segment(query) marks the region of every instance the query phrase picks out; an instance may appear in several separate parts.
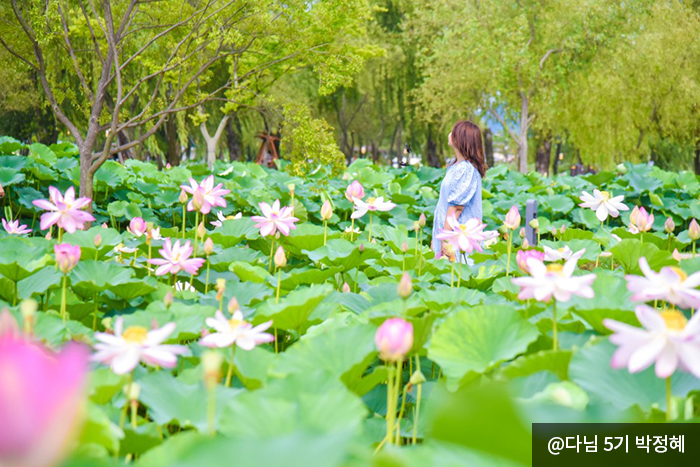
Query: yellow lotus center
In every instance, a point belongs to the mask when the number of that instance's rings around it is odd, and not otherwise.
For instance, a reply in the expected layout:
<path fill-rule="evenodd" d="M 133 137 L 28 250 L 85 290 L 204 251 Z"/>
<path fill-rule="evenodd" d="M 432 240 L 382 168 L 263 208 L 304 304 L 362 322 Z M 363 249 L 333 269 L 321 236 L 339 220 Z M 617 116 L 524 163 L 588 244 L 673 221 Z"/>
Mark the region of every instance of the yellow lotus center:
<path fill-rule="evenodd" d="M 605 200 L 609 199 L 610 197 L 610 193 L 606 191 L 601 191 L 601 194 Z"/>
<path fill-rule="evenodd" d="M 660 313 L 661 316 L 665 322 L 668 329 L 677 331 L 681 331 L 686 327 L 687 321 L 685 317 L 681 312 L 673 310 L 667 310 Z"/>
<path fill-rule="evenodd" d="M 563 265 L 556 263 L 552 263 L 554 264 L 549 264 L 547 267 L 547 272 L 550 273 L 555 273 L 562 277 L 563 273 Z"/>
<path fill-rule="evenodd" d="M 372 197 L 370 198 L 368 198 L 367 203 L 369 204 L 373 204 L 376 200 L 376 198 Z"/>
<path fill-rule="evenodd" d="M 566 250 L 563 248 L 564 247 L 560 248 L 557 250 L 561 253 L 562 253 Z"/>
<path fill-rule="evenodd" d="M 145 341 L 147 337 L 148 331 L 145 327 L 139 326 L 130 326 L 122 333 L 122 338 L 127 342 L 137 344 L 141 344 Z"/>
<path fill-rule="evenodd" d="M 244 324 L 244 321 L 233 318 L 228 321 L 231 331 L 235 331 L 237 327 L 242 326 L 240 325 Z"/>
<path fill-rule="evenodd" d="M 678 267 L 672 266 L 671 265 L 671 269 L 680 277 L 681 282 L 683 282 L 688 278 L 687 273 Z"/>

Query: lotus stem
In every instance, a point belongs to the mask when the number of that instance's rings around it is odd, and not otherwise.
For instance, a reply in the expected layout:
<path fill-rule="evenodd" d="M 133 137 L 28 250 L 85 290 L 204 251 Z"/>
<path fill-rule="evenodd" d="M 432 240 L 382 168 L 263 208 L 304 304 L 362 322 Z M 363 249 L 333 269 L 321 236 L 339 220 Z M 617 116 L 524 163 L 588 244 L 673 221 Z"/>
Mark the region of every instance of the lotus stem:
<path fill-rule="evenodd" d="M 185 237 L 186 221 L 186 206 L 187 205 L 183 204 L 182 209 L 182 235 L 183 241 Z"/>
<path fill-rule="evenodd" d="M 194 239 L 194 249 L 193 258 L 197 258 L 197 244 L 198 236 L 199 216 L 199 211 L 195 211 L 195 218 Z"/>
<path fill-rule="evenodd" d="M 514 231 L 509 229 L 508 233 L 508 237 L 507 258 L 507 264 L 506 277 L 509 277 L 510 265 L 511 256 L 512 250 L 512 235 Z"/>
<path fill-rule="evenodd" d="M 273 235 L 271 238 L 271 245 L 269 259 L 269 265 L 268 269 L 270 273 L 272 271 L 272 267 L 274 251 L 275 239 Z"/>
<path fill-rule="evenodd" d="M 554 351 L 558 350 L 558 344 L 557 325 L 556 304 L 556 300 L 557 299 L 553 300 L 553 349 Z"/>
<path fill-rule="evenodd" d="M 356 268 L 354 280 L 354 293 L 357 293 L 357 280 L 359 269 L 359 264 Z"/>
<path fill-rule="evenodd" d="M 63 276 L 62 287 L 61 310 L 61 314 L 62 320 L 65 325 L 66 322 L 66 298 L 67 280 L 67 276 L 65 273 Z"/>
<path fill-rule="evenodd" d="M 417 430 L 420 411 L 420 407 L 422 392 L 422 383 L 418 383 L 417 386 L 416 402 L 414 416 L 413 424 L 412 443 L 414 445 L 416 444 L 417 436 Z M 416 361 L 416 371 L 421 372 L 420 361 L 420 357 L 417 353 L 415 357 Z"/>
<path fill-rule="evenodd" d="M 63 229 L 60 227 L 58 227 L 58 242 L 59 244 L 62 243 L 62 237 Z"/>
<path fill-rule="evenodd" d="M 278 338 L 277 329 L 275 326 L 273 329 L 274 333 L 274 338 L 275 345 L 274 347 L 276 355 L 278 352 Z"/>
<path fill-rule="evenodd" d="M 324 220 L 324 246 L 326 246 L 327 242 L 327 222 L 328 221 Z"/>
<path fill-rule="evenodd" d="M 459 259 L 458 278 L 458 282 L 457 287 L 458 289 L 461 285 L 461 281 L 462 263 L 462 254 L 463 253 L 459 252 Z"/>
<path fill-rule="evenodd" d="M 207 255 L 207 263 L 206 274 L 205 285 L 205 289 L 204 293 L 207 294 L 208 290 L 209 281 L 210 275 L 210 264 L 209 255 Z"/>
<path fill-rule="evenodd" d="M 93 322 L 93 332 L 97 331 L 96 330 L 97 320 L 98 307 L 99 309 L 98 302 L 98 293 L 96 292 L 95 291 L 94 300 Z"/>
<path fill-rule="evenodd" d="M 208 430 L 209 434 L 213 436 L 216 430 L 215 428 L 216 408 L 216 386 L 212 386 L 208 388 L 207 416 L 207 422 Z"/>
<path fill-rule="evenodd" d="M 137 416 L 138 400 L 134 399 L 130 401 L 131 411 L 131 424 L 133 429 L 136 430 L 137 426 Z"/>
<path fill-rule="evenodd" d="M 236 350 L 235 342 L 232 346 L 231 355 L 230 359 L 229 366 L 225 382 L 225 387 L 230 387 L 231 382 L 233 373 L 234 364 L 235 348 Z"/>
<path fill-rule="evenodd" d="M 403 392 L 402 396 L 401 405 L 398 416 L 396 426 L 396 435 L 395 433 L 397 444 L 400 444 L 401 436 L 401 420 L 402 420 L 405 408 L 406 395 L 408 384 L 403 386 Z"/>
<path fill-rule="evenodd" d="M 454 261 L 451 261 L 451 289 L 453 288 L 454 282 Z"/>
<path fill-rule="evenodd" d="M 666 421 L 669 422 L 672 420 L 672 401 L 671 382 L 671 378 L 670 376 L 666 378 Z"/>
<path fill-rule="evenodd" d="M 151 242 L 152 241 L 148 240 L 148 261 L 146 266 L 148 274 L 149 277 L 151 274 L 151 269 L 148 265 L 150 264 L 150 260 L 152 259 L 152 247 Z M 97 259 L 97 252 L 96 254 L 96 261 Z"/>
<path fill-rule="evenodd" d="M 396 391 L 396 386 L 398 382 L 398 376 L 396 367 L 393 363 L 387 364 L 389 375 L 388 373 L 387 388 L 387 412 L 386 416 L 387 426 L 386 442 L 390 444 L 394 444 L 394 435 L 396 415 L 397 401 L 395 393 Z"/>
<path fill-rule="evenodd" d="M 276 299 L 275 304 L 277 304 L 279 303 L 281 284 L 281 269 L 279 268 L 277 268 L 278 277 L 276 291 Z"/>
<path fill-rule="evenodd" d="M 354 238 L 354 218 L 352 218 L 351 220 L 351 224 L 350 241 L 352 242 Z"/>
<path fill-rule="evenodd" d="M 369 225 L 369 241 L 371 244 L 372 238 L 372 217 L 373 217 L 371 212 L 370 211 L 369 218 L 370 216 Z"/>

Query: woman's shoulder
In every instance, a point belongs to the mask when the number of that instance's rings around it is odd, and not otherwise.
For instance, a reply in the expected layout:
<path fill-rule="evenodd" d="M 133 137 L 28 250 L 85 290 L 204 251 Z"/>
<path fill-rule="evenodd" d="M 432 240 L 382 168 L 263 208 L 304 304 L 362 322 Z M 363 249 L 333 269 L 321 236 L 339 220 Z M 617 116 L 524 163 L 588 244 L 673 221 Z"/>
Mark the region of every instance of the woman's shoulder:
<path fill-rule="evenodd" d="M 449 166 L 452 171 L 456 177 L 468 176 L 471 177 L 475 173 L 479 173 L 470 161 L 462 160 L 455 162 L 453 158 L 452 164 Z"/>

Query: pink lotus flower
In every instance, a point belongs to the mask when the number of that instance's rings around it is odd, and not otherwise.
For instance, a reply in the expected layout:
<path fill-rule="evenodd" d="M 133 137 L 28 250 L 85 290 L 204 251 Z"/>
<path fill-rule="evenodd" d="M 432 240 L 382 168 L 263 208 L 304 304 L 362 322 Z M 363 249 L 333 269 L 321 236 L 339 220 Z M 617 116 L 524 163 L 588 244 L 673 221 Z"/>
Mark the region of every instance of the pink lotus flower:
<path fill-rule="evenodd" d="M 353 199 L 356 198 L 361 199 L 365 197 L 365 192 L 363 187 L 358 180 L 354 180 L 347 188 L 345 192 L 345 196 L 350 202 L 354 202 Z"/>
<path fill-rule="evenodd" d="M 205 323 L 217 332 L 210 333 L 203 337 L 199 342 L 202 346 L 223 348 L 235 345 L 244 350 L 250 351 L 257 345 L 274 341 L 274 336 L 264 331 L 270 328 L 273 323 L 271 320 L 254 327 L 251 323 L 245 322 L 241 311 L 237 309 L 233 312 L 231 319 L 227 319 L 221 311 L 217 311 L 214 318 L 207 318 Z"/>
<path fill-rule="evenodd" d="M 630 229 L 633 233 L 644 232 L 651 230 L 654 220 L 654 216 L 646 211 L 644 207 L 638 208 L 635 206 L 630 216 Z M 632 230 L 637 230 L 635 232 Z"/>
<path fill-rule="evenodd" d="M 286 236 L 289 235 L 291 229 L 296 229 L 295 223 L 300 220 L 293 216 L 292 208 L 288 206 L 280 209 L 280 201 L 276 199 L 272 206 L 263 202 L 259 203 L 263 216 L 252 216 L 251 219 L 256 222 L 255 227 L 259 228 L 261 236 L 273 235 L 278 231 Z"/>
<path fill-rule="evenodd" d="M 635 301 L 648 301 L 660 299 L 684 308 L 700 309 L 700 291 L 696 289 L 700 284 L 700 271 L 689 276 L 680 268 L 672 266 L 663 267 L 659 273 L 654 272 L 649 266 L 645 257 L 641 257 L 638 263 L 644 276 L 626 275 L 627 287 L 633 294 L 631 299 Z"/>
<path fill-rule="evenodd" d="M 193 199 L 188 202 L 187 211 L 192 211 L 196 210 L 204 214 L 208 214 L 213 206 L 226 207 L 227 203 L 223 197 L 231 192 L 230 190 L 224 189 L 221 183 L 214 186 L 214 176 L 210 175 L 199 185 L 192 177 L 189 180 L 190 185 L 181 185 L 182 189 L 193 196 Z"/>
<path fill-rule="evenodd" d="M 520 225 L 521 221 L 521 217 L 519 211 L 515 205 L 513 205 L 505 216 L 504 224 L 508 229 L 513 230 L 517 229 Z"/>
<path fill-rule="evenodd" d="M 518 298 L 523 299 L 533 298 L 538 301 L 549 302 L 553 296 L 558 302 L 567 302 L 575 295 L 590 298 L 594 297 L 594 292 L 591 286 L 596 277 L 595 273 L 581 276 L 572 276 L 576 267 L 577 259 L 571 258 L 563 265 L 556 263 L 545 266 L 543 262 L 533 258 L 528 258 L 526 264 L 531 276 L 513 278 L 512 282 L 521 288 Z"/>
<path fill-rule="evenodd" d="M 552 262 L 562 260 L 566 261 L 572 258 L 579 259 L 582 257 L 586 250 L 585 248 L 582 249 L 574 253 L 567 245 L 562 248 L 556 249 L 551 248 L 547 246 L 543 246 L 544 252 L 544 260 Z"/>
<path fill-rule="evenodd" d="M 91 203 L 91 199 L 86 197 L 75 198 L 75 192 L 74 187 L 68 188 L 64 197 L 56 187 L 50 186 L 49 189 L 50 196 L 49 200 L 42 199 L 33 201 L 34 205 L 49 212 L 42 214 L 40 226 L 41 230 L 45 230 L 55 224 L 69 233 L 73 233 L 78 229 L 83 230 L 85 227 L 84 223 L 96 220 L 90 213 L 80 210 L 84 207 Z"/>
<path fill-rule="evenodd" d="M 450 241 L 454 249 L 458 249 L 469 254 L 475 250 L 480 252 L 483 251 L 481 243 L 498 235 L 496 231 L 484 231 L 486 225 L 476 218 L 471 218 L 465 224 L 460 224 L 454 216 L 447 217 L 447 222 L 452 230 L 441 230 L 436 236 L 437 239 Z"/>
<path fill-rule="evenodd" d="M 538 261 L 542 262 L 545 257 L 545 253 L 541 252 L 537 250 L 518 250 L 516 257 L 516 261 L 520 270 L 525 273 L 529 275 L 529 270 L 526 263 L 527 259 L 532 258 L 536 259 Z"/>
<path fill-rule="evenodd" d="M 134 217 L 130 222 L 129 227 L 126 229 L 135 236 L 140 237 L 147 232 L 148 227 L 146 222 L 140 217 Z"/>
<path fill-rule="evenodd" d="M 86 349 L 77 344 L 69 344 L 59 353 L 48 352 L 40 345 L 10 334 L 0 335 L 0 421 L 0 465 L 7 466 L 48 467 L 60 464 L 70 448 L 73 438 L 79 434 L 82 421 L 80 406 L 83 402 L 84 386 L 88 369 Z"/>
<path fill-rule="evenodd" d="M 675 228 L 675 224 L 672 218 L 668 217 L 664 224 L 664 228 L 666 232 L 670 234 L 674 232 Z"/>
<path fill-rule="evenodd" d="M 358 219 L 365 215 L 369 211 L 381 211 L 386 212 L 396 207 L 396 204 L 389 202 L 385 202 L 383 197 L 374 198 L 370 198 L 365 202 L 356 197 L 353 200 L 356 209 L 351 216 L 352 219 Z"/>
<path fill-rule="evenodd" d="M 612 197 L 610 193 L 606 191 L 601 191 L 595 188 L 592 195 L 585 191 L 583 191 L 580 198 L 583 203 L 579 204 L 580 207 L 587 208 L 594 210 L 599 221 L 604 222 L 610 214 L 614 219 L 619 216 L 619 212 L 629 210 L 629 207 L 622 203 L 624 196 Z"/>
<path fill-rule="evenodd" d="M 330 219 L 332 217 L 333 213 L 332 208 L 330 203 L 327 199 L 323 204 L 321 210 L 321 216 L 322 220 L 326 221 Z"/>
<path fill-rule="evenodd" d="M 201 258 L 189 258 L 193 252 L 189 239 L 181 247 L 180 240 L 177 240 L 173 246 L 169 237 L 164 242 L 163 249 L 159 250 L 162 258 L 151 259 L 148 263 L 159 265 L 155 272 L 156 275 L 163 275 L 169 273 L 176 274 L 182 270 L 189 274 L 196 274 L 199 268 L 205 263 L 205 259 Z"/>
<path fill-rule="evenodd" d="M 30 233 L 32 229 L 28 229 L 26 225 L 20 225 L 18 220 L 7 222 L 3 217 L 2 222 L 3 227 L 8 234 L 15 235 L 20 235 Z"/>
<path fill-rule="evenodd" d="M 610 341 L 619 346 L 612 358 L 611 365 L 615 368 L 627 367 L 630 373 L 636 373 L 649 367 L 652 363 L 656 362 L 655 369 L 656 374 L 660 379 L 669 377 L 679 368 L 700 378 L 700 316 L 698 312 L 688 322 L 681 312 L 674 310 L 666 310 L 659 313 L 646 305 L 636 307 L 636 315 L 643 328 L 633 326 L 610 319 L 604 319 L 603 324 L 615 333 L 610 336 Z"/>
<path fill-rule="evenodd" d="M 413 324 L 400 318 L 392 318 L 386 320 L 378 329 L 375 335 L 375 344 L 380 353 L 380 357 L 384 360 L 394 362 L 403 360 L 405 356 L 411 349 L 413 345 Z"/>
<path fill-rule="evenodd" d="M 63 274 L 66 274 L 76 266 L 81 256 L 81 251 L 79 246 L 75 246 L 65 243 L 58 245 L 54 245 L 55 258 L 59 269 Z"/>
<path fill-rule="evenodd" d="M 141 362 L 153 366 L 160 366 L 166 368 L 174 368 L 177 362 L 177 356 L 184 354 L 187 350 L 186 346 L 176 345 L 165 345 L 161 344 L 174 332 L 176 326 L 173 321 L 160 328 L 149 330 L 141 326 L 130 326 L 123 330 L 123 319 L 120 315 L 116 320 L 113 334 L 99 332 L 95 334 L 95 338 L 100 342 L 95 345 L 96 352 L 91 359 L 98 362 L 109 365 L 115 374 L 128 374 Z"/>

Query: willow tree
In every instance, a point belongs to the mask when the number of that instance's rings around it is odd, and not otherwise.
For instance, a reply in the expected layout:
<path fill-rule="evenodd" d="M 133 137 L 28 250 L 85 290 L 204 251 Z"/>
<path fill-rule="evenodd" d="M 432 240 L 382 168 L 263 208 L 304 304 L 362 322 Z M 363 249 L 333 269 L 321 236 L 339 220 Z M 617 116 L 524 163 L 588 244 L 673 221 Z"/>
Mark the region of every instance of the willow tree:
<path fill-rule="evenodd" d="M 316 71 L 323 86 L 335 86 L 346 81 L 363 60 L 362 50 L 346 40 L 340 41 L 334 29 L 346 34 L 350 28 L 354 37 L 364 34 L 362 25 L 368 11 L 365 0 L 329 0 L 310 3 L 303 0 L 190 0 L 165 0 L 156 2 L 144 0 L 13 0 L 0 6 L 0 43 L 11 57 L 36 76 L 57 119 L 76 141 L 80 156 L 80 195 L 92 197 L 94 174 L 108 158 L 142 144 L 178 113 L 198 108 L 213 99 L 234 100 L 237 96 L 225 94 L 237 84 L 249 83 L 272 69 L 293 69 L 301 60 Z M 236 73 L 229 72 L 212 87 L 212 67 L 223 63 L 229 69 L 236 64 Z M 130 132 L 134 137 L 120 137 Z"/>
<path fill-rule="evenodd" d="M 553 100 L 539 100 L 543 92 L 551 93 L 566 86 L 570 75 L 586 67 L 600 50 L 606 48 L 624 33 L 629 18 L 648 8 L 649 1 L 617 3 L 604 0 L 564 0 L 552 1 L 530 0 L 446 0 L 441 2 L 420 3 L 410 20 L 409 29 L 422 46 L 421 65 L 424 69 L 425 80 L 417 95 L 427 112 L 444 115 L 488 113 L 502 124 L 506 133 L 517 147 L 519 171 L 527 172 L 528 133 L 539 112 Z"/>

